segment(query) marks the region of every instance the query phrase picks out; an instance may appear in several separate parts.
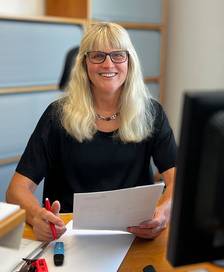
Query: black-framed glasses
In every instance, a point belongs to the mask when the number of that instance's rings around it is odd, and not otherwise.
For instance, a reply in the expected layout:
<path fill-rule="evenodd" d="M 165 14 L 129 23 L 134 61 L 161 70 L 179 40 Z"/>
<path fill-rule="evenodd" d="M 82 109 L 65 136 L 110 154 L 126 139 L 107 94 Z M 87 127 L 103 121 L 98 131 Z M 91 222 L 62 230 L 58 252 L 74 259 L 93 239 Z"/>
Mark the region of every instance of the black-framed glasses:
<path fill-rule="evenodd" d="M 124 50 L 119 50 L 121 51 L 113 51 L 109 53 L 104 52 L 100 51 L 91 51 L 86 53 L 86 55 L 91 63 L 95 64 L 99 64 L 104 62 L 107 56 L 108 55 L 109 55 L 112 62 L 115 63 L 121 63 L 125 62 L 128 58 L 128 51 Z"/>

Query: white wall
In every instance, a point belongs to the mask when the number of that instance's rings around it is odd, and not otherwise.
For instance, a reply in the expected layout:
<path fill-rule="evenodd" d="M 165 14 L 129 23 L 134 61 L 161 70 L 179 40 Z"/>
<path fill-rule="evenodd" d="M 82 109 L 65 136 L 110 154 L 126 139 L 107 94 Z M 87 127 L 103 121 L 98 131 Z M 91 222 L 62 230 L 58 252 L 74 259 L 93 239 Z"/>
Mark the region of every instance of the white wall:
<path fill-rule="evenodd" d="M 36 16 L 40 16 L 44 15 L 45 10 L 44 8 L 45 0 L 0 0 L 0 14 L 5 15 L 17 15 Z"/>
<path fill-rule="evenodd" d="M 184 90 L 193 89 L 211 89 L 222 88 L 224 91 L 224 17 L 223 13 L 224 9 L 224 0 L 169 0 L 170 5 L 169 12 L 168 54 L 165 105 L 164 106 L 168 114 L 169 119 L 174 130 L 177 140 L 179 136 L 180 123 L 182 108 L 182 95 Z"/>

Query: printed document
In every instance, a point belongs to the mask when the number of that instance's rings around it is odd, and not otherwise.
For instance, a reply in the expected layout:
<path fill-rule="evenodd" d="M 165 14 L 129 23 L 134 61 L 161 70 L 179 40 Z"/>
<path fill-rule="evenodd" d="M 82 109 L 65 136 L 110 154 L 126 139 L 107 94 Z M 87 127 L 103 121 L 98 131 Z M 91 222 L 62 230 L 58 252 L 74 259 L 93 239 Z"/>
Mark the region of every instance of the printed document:
<path fill-rule="evenodd" d="M 73 228 L 77 229 L 116 230 L 126 231 L 128 226 L 138 226 L 140 223 L 153 217 L 156 205 L 163 191 L 164 183 L 158 183 L 156 184 L 136 187 L 118 190 L 89 193 L 75 193 L 74 196 L 73 219 Z"/>

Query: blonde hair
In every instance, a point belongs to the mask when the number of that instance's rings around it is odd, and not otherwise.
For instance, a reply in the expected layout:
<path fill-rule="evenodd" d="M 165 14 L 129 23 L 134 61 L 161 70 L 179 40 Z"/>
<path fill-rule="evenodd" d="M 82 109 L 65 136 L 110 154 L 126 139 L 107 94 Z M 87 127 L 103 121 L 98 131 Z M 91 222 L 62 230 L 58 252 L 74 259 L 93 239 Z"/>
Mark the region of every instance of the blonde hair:
<path fill-rule="evenodd" d="M 68 133 L 80 142 L 84 140 L 91 140 L 97 131 L 94 107 L 92 94 L 86 68 L 85 56 L 86 52 L 94 50 L 105 50 L 105 48 L 114 48 L 128 51 L 129 53 L 127 77 L 124 84 L 120 99 L 120 126 L 116 135 L 124 142 L 139 142 L 151 135 L 153 127 L 153 119 L 151 97 L 149 92 L 144 83 L 139 61 L 138 57 L 126 30 L 118 24 L 106 22 L 102 22 L 89 25 L 82 39 L 74 67 L 71 75 L 71 79 L 66 90 L 66 95 L 61 101 L 61 118 L 62 124 Z"/>

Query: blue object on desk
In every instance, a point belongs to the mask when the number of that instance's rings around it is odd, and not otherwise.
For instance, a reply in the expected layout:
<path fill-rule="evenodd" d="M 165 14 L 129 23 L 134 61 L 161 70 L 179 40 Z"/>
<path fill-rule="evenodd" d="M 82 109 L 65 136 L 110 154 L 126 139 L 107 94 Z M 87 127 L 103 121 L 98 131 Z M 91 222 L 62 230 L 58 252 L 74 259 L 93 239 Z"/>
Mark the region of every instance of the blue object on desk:
<path fill-rule="evenodd" d="M 61 266 L 63 264 L 64 258 L 64 243 L 62 242 L 56 242 L 54 248 L 54 262 L 55 266 Z"/>

